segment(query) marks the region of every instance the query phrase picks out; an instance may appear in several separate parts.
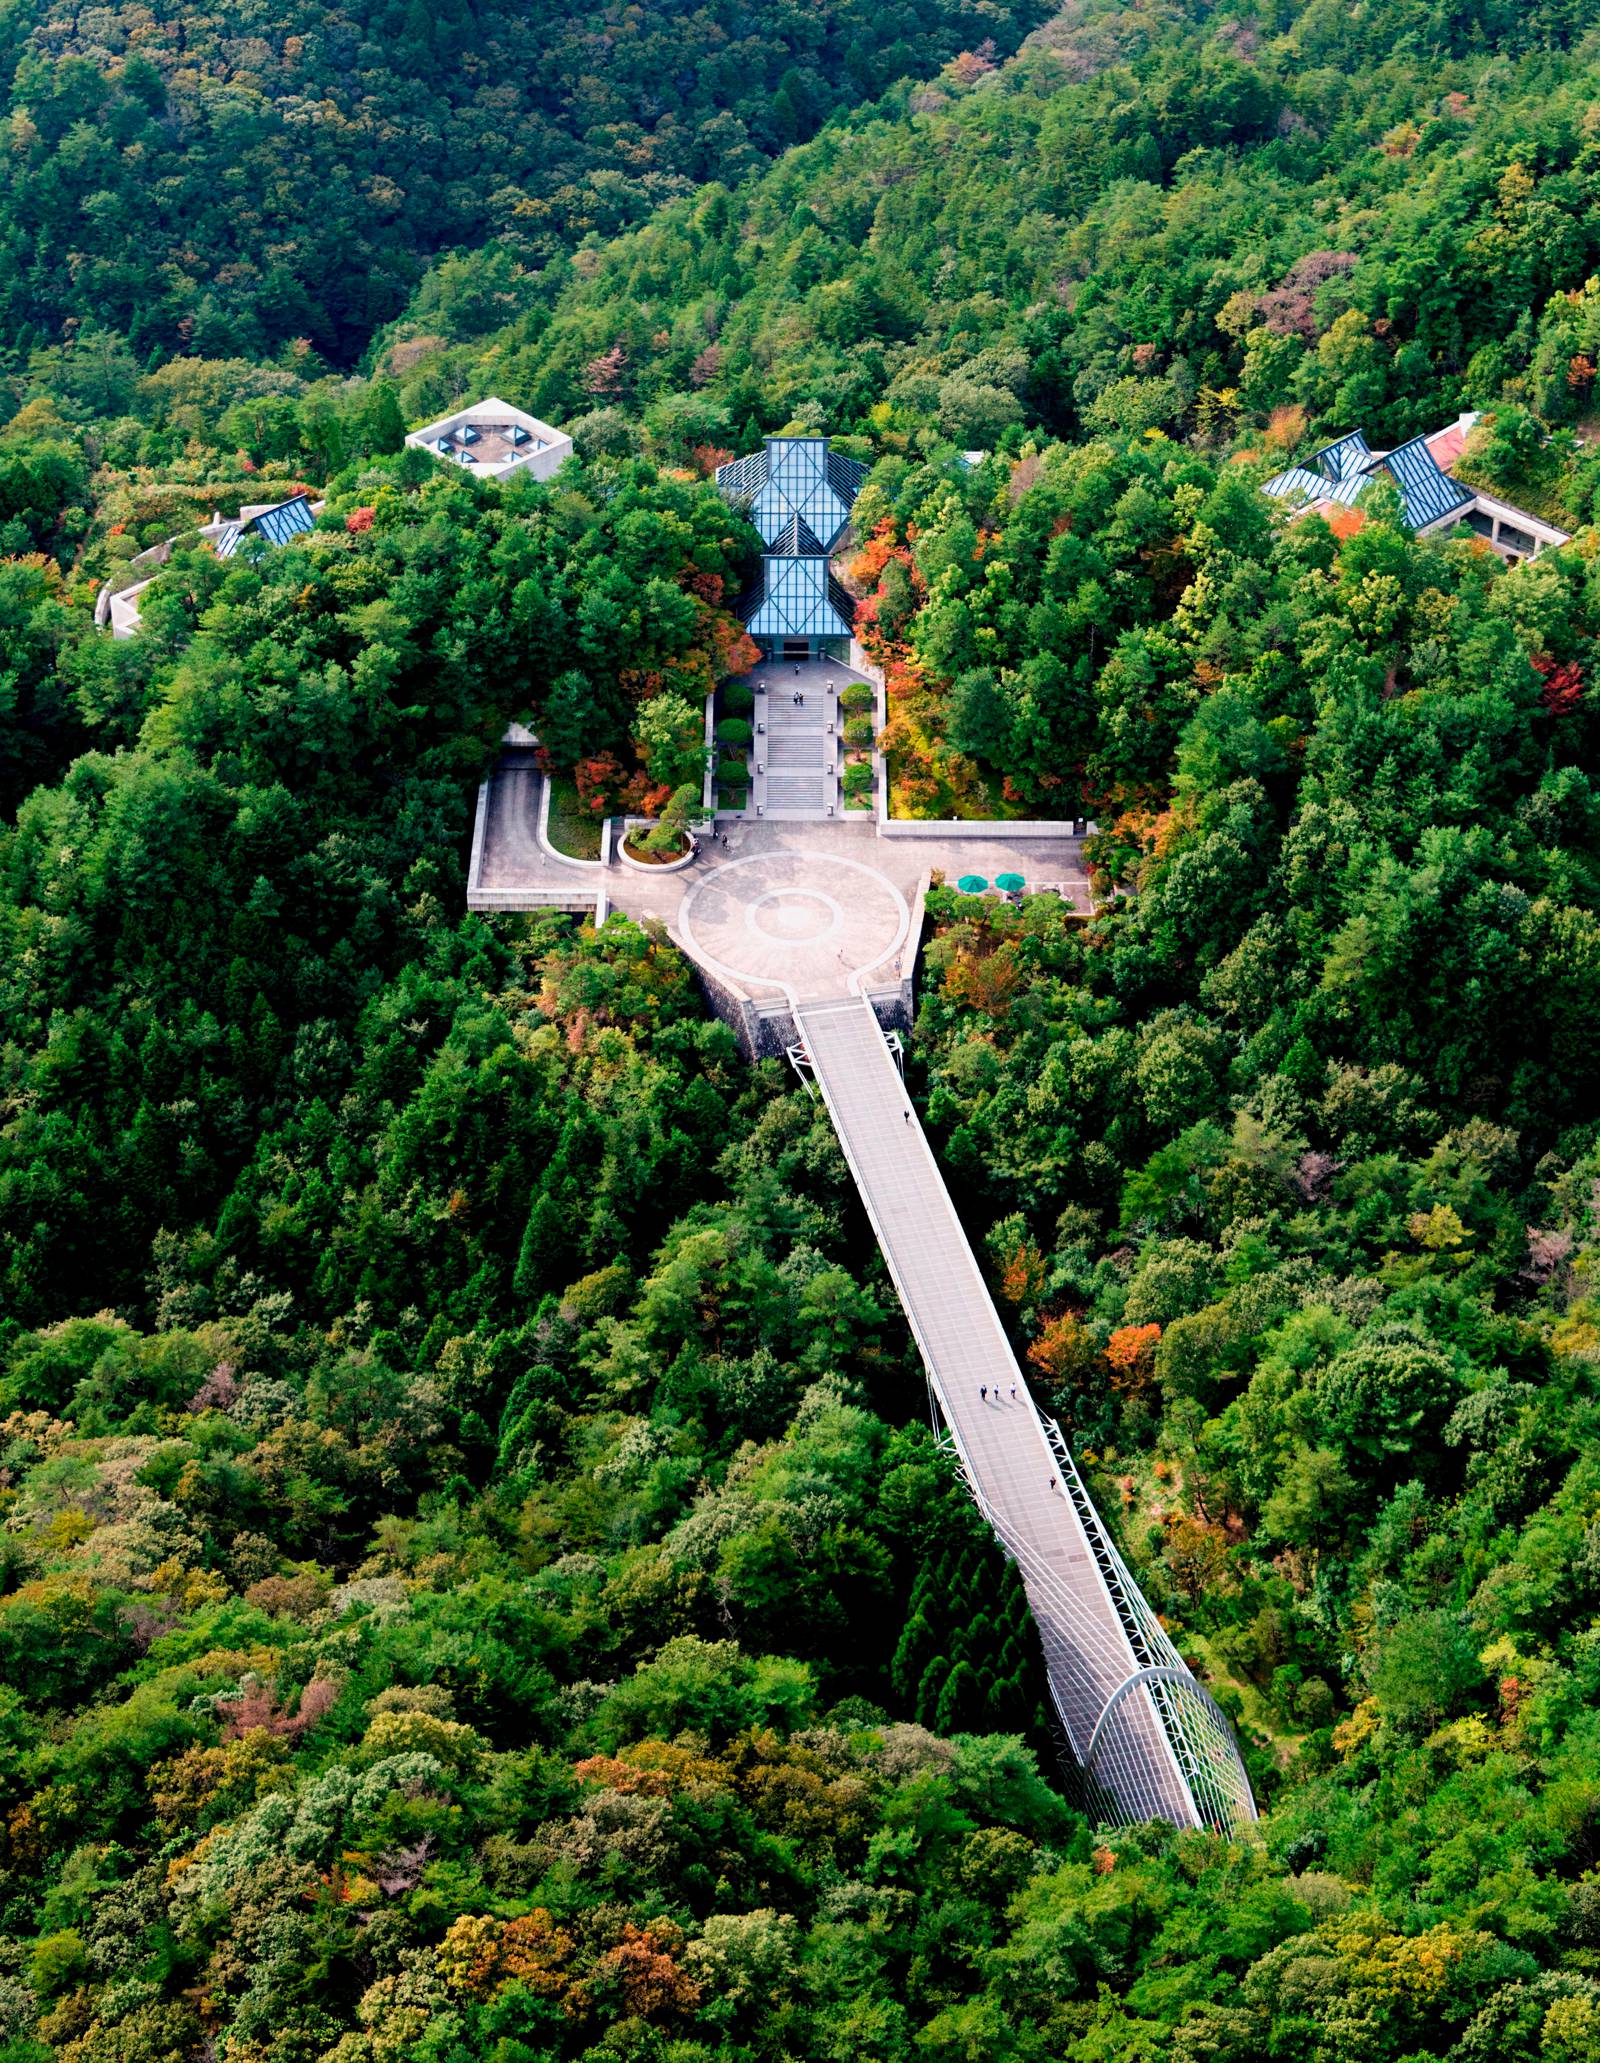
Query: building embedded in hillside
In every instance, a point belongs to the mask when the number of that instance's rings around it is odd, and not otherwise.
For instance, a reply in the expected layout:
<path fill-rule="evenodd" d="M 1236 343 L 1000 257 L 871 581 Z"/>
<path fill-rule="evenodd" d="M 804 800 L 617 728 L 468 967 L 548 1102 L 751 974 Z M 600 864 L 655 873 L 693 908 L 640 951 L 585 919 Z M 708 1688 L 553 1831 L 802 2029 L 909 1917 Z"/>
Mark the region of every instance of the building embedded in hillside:
<path fill-rule="evenodd" d="M 761 452 L 717 468 L 718 489 L 750 518 L 764 545 L 759 583 L 738 605 L 745 628 L 769 657 L 844 656 L 852 633 L 853 603 L 831 571 L 831 555 L 844 533 L 868 469 L 859 462 L 829 450 L 826 437 L 768 437 Z"/>
<path fill-rule="evenodd" d="M 218 558 L 232 557 L 246 541 L 253 539 L 274 546 L 282 546 L 295 536 L 313 530 L 319 504 L 314 505 L 307 494 L 301 493 L 280 504 L 243 508 L 237 522 L 222 524 L 213 542 Z"/>
<path fill-rule="evenodd" d="M 1569 541 L 1568 533 L 1517 507 L 1453 477 L 1446 469 L 1459 458 L 1477 416 L 1469 412 L 1433 435 L 1416 437 L 1389 451 L 1374 451 L 1360 431 L 1349 433 L 1264 483 L 1263 492 L 1290 505 L 1292 518 L 1315 511 L 1344 534 L 1363 520 L 1356 505 L 1362 492 L 1378 477 L 1388 478 L 1399 494 L 1406 523 L 1419 536 L 1441 533 L 1463 523 L 1512 564 Z"/>
<path fill-rule="evenodd" d="M 230 558 L 251 540 L 276 547 L 312 530 L 324 504 L 301 492 L 277 504 L 245 505 L 236 519 L 214 515 L 189 536 L 212 548 L 218 558 Z M 109 627 L 115 640 L 131 638 L 140 626 L 139 598 L 169 560 L 180 539 L 171 537 L 129 560 L 125 573 L 137 576 L 120 590 L 107 581 L 96 600 L 95 621 L 102 628 Z"/>
<path fill-rule="evenodd" d="M 740 607 L 746 630 L 767 652 L 797 658 L 804 643 L 806 655 L 849 641 L 852 634 L 853 600 L 831 572 L 829 557 L 808 527 L 796 516 L 782 529 L 762 557 L 762 573 L 758 588 Z"/>
<path fill-rule="evenodd" d="M 572 439 L 564 432 L 493 396 L 448 414 L 406 435 L 406 446 L 427 449 L 441 459 L 496 479 L 523 472 L 540 481 L 549 479 L 573 451 Z"/>

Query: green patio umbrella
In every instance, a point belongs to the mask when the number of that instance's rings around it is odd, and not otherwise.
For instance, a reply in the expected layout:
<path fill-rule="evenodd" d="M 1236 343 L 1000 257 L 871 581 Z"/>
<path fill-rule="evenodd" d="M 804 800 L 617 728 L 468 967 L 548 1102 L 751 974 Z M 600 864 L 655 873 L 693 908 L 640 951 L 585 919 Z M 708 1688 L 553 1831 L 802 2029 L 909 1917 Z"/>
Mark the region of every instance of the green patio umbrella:
<path fill-rule="evenodd" d="M 982 893 L 988 888 L 989 884 L 986 878 L 975 874 L 967 874 L 959 878 L 958 887 L 961 892 L 972 894 Z"/>
<path fill-rule="evenodd" d="M 995 884 L 998 888 L 1009 893 L 1023 890 L 1025 886 L 1025 878 L 1016 872 L 1005 872 L 997 876 Z"/>

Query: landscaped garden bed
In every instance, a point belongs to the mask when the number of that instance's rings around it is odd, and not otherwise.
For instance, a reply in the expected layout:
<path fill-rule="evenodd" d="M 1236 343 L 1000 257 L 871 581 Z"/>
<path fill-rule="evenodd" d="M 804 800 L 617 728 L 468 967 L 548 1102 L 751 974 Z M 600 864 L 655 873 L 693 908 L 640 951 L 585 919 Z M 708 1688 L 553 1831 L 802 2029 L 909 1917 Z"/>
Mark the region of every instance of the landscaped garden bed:
<path fill-rule="evenodd" d="M 693 856 L 693 845 L 685 833 L 681 844 L 661 850 L 652 850 L 647 842 L 653 833 L 643 828 L 627 835 L 622 844 L 622 853 L 625 860 L 634 865 L 659 869 L 672 867 L 683 863 Z"/>
<path fill-rule="evenodd" d="M 599 859 L 601 846 L 601 821 L 586 810 L 580 799 L 575 779 L 570 773 L 553 773 L 549 776 L 550 804 L 547 831 L 550 843 L 558 853 L 575 860 L 588 861 Z"/>

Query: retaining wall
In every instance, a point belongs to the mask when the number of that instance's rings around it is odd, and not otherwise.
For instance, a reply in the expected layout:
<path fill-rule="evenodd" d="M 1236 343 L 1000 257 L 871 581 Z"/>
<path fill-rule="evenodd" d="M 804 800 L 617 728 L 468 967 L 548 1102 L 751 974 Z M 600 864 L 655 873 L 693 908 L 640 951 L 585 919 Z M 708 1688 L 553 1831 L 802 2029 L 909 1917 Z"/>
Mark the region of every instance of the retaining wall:
<path fill-rule="evenodd" d="M 1089 820 L 925 819 L 893 819 L 880 812 L 877 828 L 878 836 L 893 839 L 947 839 L 968 837 L 993 841 L 1047 839 L 1060 840 L 1075 836 L 1093 835 L 1099 827 Z"/>
<path fill-rule="evenodd" d="M 785 1057 L 789 1047 L 798 1042 L 800 1034 L 789 1002 L 773 996 L 757 1002 L 732 983 L 710 971 L 691 955 L 675 928 L 668 933 L 693 967 L 699 988 L 710 1012 L 732 1028 L 744 1059 L 750 1062 Z M 911 1023 L 910 980 L 890 989 L 867 991 L 867 996 L 883 1028 L 909 1031 Z"/>

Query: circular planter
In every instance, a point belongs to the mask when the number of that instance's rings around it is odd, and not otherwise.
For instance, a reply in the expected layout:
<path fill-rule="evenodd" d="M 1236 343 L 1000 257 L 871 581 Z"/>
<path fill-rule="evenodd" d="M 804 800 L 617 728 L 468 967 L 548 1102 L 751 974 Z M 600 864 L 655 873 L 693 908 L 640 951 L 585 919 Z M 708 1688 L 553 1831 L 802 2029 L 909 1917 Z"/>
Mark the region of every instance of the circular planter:
<path fill-rule="evenodd" d="M 696 849 L 692 843 L 685 853 L 674 859 L 659 861 L 636 857 L 629 852 L 626 837 L 618 845 L 619 856 L 624 866 L 644 874 L 660 875 L 683 870 L 693 862 L 697 855 Z"/>

